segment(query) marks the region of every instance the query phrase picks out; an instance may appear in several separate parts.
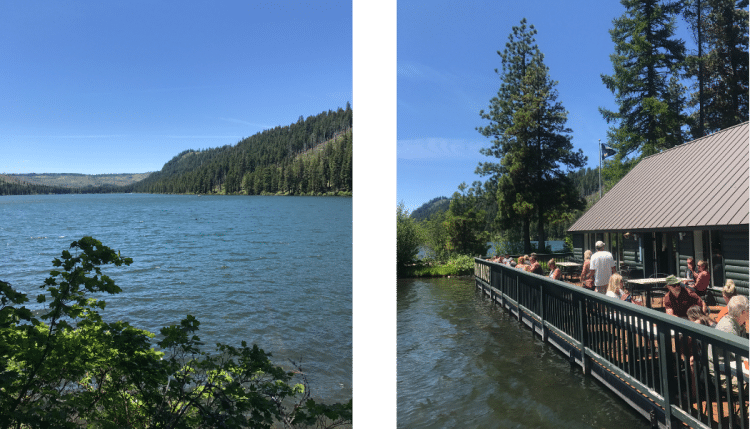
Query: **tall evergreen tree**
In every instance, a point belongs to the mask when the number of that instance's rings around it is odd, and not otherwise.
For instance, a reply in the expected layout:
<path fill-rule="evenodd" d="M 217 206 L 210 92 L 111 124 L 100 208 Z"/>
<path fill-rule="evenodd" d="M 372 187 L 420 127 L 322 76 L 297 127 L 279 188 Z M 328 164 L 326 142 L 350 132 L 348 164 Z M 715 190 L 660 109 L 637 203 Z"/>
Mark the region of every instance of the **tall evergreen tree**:
<path fill-rule="evenodd" d="M 691 29 L 697 46 L 697 52 L 688 56 L 686 76 L 695 79 L 694 91 L 690 96 L 688 107 L 695 109 L 691 116 L 691 131 L 694 138 L 744 122 L 748 120 L 748 0 L 690 0 L 684 5 L 683 14 Z"/>
<path fill-rule="evenodd" d="M 498 52 L 502 60 L 502 72 L 498 72 L 502 82 L 497 96 L 490 100 L 489 112 L 481 111 L 479 116 L 490 121 L 490 125 L 476 128 L 482 135 L 494 138 L 490 147 L 481 149 L 483 155 L 499 158 L 499 162 L 481 162 L 476 171 L 481 176 L 489 175 L 496 181 L 498 210 L 496 218 L 501 228 L 507 229 L 520 225 L 523 230 L 524 250 L 530 251 L 530 227 L 533 220 L 537 220 L 537 239 L 543 243 L 545 239 L 545 224 L 556 211 L 563 207 L 576 209 L 584 205 L 573 184 L 562 169 L 582 168 L 586 159 L 581 150 L 574 153 L 569 129 L 565 125 L 567 121 L 567 112 L 557 99 L 556 82 L 550 79 L 542 54 L 535 43 L 536 30 L 523 19 L 520 26 L 514 27 L 504 52 Z"/>
<path fill-rule="evenodd" d="M 620 0 L 626 11 L 620 18 L 613 20 L 614 28 L 609 31 L 615 46 L 615 52 L 610 56 L 615 74 L 601 76 L 603 83 L 615 95 L 618 111 L 612 111 L 600 106 L 599 111 L 611 126 L 608 132 L 609 145 L 618 151 L 613 162 L 616 166 L 620 164 L 618 175 L 624 174 L 638 159 L 682 143 L 686 140 L 685 132 L 682 128 L 686 121 L 684 114 L 684 89 L 679 82 L 680 68 L 685 56 L 684 41 L 674 38 L 675 18 L 680 9 L 679 3 L 656 0 Z"/>

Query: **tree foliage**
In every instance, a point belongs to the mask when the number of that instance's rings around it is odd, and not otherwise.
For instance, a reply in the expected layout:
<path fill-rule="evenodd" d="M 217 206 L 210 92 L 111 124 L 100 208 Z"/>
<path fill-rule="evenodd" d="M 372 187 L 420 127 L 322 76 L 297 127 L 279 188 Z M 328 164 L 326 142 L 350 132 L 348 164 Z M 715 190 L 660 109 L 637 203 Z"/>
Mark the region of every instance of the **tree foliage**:
<path fill-rule="evenodd" d="M 709 133 L 730 127 L 748 120 L 748 19 L 748 0 L 691 0 L 684 3 L 683 14 L 693 34 L 698 52 L 692 52 L 686 59 L 686 76 L 695 80 L 687 106 L 693 109 L 690 116 L 692 136 L 698 138 Z"/>
<path fill-rule="evenodd" d="M 333 427 L 351 420 L 351 403 L 329 405 L 317 403 L 310 398 L 309 387 L 303 373 L 281 369 L 270 361 L 270 355 L 255 345 L 249 347 L 244 341 L 239 348 L 218 344 L 215 353 L 201 352 L 202 343 L 197 335 L 199 322 L 189 314 L 180 324 L 163 328 L 156 348 L 151 344 L 155 334 L 130 326 L 126 321 L 106 322 L 99 313 L 107 303 L 91 296 L 100 293 L 116 294 L 121 290 L 100 268 L 104 265 L 129 265 L 132 261 L 90 237 L 83 237 L 53 261 L 53 269 L 41 288 L 47 291 L 36 298 L 39 303 L 48 302 L 46 312 L 38 317 L 22 304 L 29 301 L 25 294 L 17 292 L 7 283 L 0 281 L 0 428 L 41 427 L 141 427 L 180 428 L 249 427 L 268 428 L 280 423 L 286 427 L 322 424 Z"/>
<path fill-rule="evenodd" d="M 259 195 L 265 194 L 306 195 L 341 194 L 351 194 L 353 189 L 352 163 L 353 145 L 351 108 L 347 104 L 347 109 L 326 112 L 306 118 L 300 117 L 296 123 L 263 131 L 232 145 L 203 150 L 185 150 L 165 164 L 161 171 L 154 173 L 144 180 L 132 186 L 132 192 L 169 193 L 195 193 L 206 194 L 217 193 Z"/>
<path fill-rule="evenodd" d="M 614 160 L 608 163 L 626 172 L 641 158 L 686 142 L 685 127 L 686 120 L 683 110 L 686 102 L 685 89 L 680 82 L 680 72 L 685 55 L 684 41 L 674 37 L 676 17 L 680 10 L 678 3 L 658 0 L 620 0 L 626 11 L 621 17 L 615 19 L 610 34 L 616 50 L 610 57 L 615 72 L 611 75 L 601 75 L 602 81 L 613 94 L 618 107 L 616 111 L 600 107 L 599 111 L 610 126 L 608 133 L 608 145 L 617 150 Z"/>
<path fill-rule="evenodd" d="M 502 71 L 494 70 L 500 75 L 501 85 L 497 95 L 490 100 L 489 110 L 480 110 L 480 116 L 491 124 L 476 128 L 482 135 L 493 138 L 490 147 L 481 149 L 482 154 L 499 159 L 499 162 L 483 162 L 477 169 L 477 175 L 491 176 L 497 189 L 497 220 L 501 228 L 506 229 L 521 226 L 524 233 L 525 249 L 530 250 L 530 229 L 532 222 L 536 219 L 538 239 L 544 242 L 545 224 L 553 220 L 561 210 L 575 209 L 584 205 L 566 174 L 566 170 L 584 166 L 585 158 L 581 150 L 573 152 L 571 130 L 565 126 L 567 119 L 567 112 L 557 98 L 556 82 L 549 77 L 548 70 L 543 61 L 543 56 L 535 42 L 536 31 L 532 25 L 528 27 L 524 18 L 519 26 L 514 26 L 504 51 L 498 52 L 502 60 Z"/>
<path fill-rule="evenodd" d="M 422 221 L 428 219 L 435 214 L 447 211 L 451 200 L 444 196 L 434 198 L 411 212 L 410 216 L 417 221 Z"/>
<path fill-rule="evenodd" d="M 411 218 L 403 202 L 400 202 L 397 207 L 397 267 L 401 267 L 413 263 L 416 259 L 422 240 L 415 220 Z"/>
<path fill-rule="evenodd" d="M 459 187 L 460 194 L 457 190 L 452 196 L 449 209 L 443 222 L 447 240 L 445 247 L 449 255 L 464 255 L 484 257 L 488 249 L 489 234 L 485 229 L 485 212 L 481 210 L 480 197 L 476 195 L 473 188 L 468 188 L 463 182 Z"/>

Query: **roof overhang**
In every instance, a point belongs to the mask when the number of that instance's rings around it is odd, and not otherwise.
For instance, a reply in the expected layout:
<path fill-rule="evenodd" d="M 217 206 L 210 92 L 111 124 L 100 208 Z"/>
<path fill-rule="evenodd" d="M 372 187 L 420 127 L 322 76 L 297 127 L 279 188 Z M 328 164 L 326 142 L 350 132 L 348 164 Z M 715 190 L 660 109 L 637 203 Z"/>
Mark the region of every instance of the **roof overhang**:
<path fill-rule="evenodd" d="M 568 233 L 595 232 L 638 232 L 708 230 L 747 230 L 750 218 L 750 141 L 748 137 L 748 123 L 746 122 L 643 159 L 605 195 L 568 229 Z"/>

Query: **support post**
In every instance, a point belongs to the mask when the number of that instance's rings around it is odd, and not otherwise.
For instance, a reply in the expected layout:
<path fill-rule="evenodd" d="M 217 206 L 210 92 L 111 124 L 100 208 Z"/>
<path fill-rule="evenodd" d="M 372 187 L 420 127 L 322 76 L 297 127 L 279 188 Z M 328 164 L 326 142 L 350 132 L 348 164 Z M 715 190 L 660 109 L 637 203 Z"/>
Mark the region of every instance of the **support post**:
<path fill-rule="evenodd" d="M 543 283 L 540 283 L 539 287 L 540 305 L 540 317 L 542 332 L 542 341 L 546 343 L 548 338 L 548 330 L 546 324 L 546 314 L 544 290 Z"/>
<path fill-rule="evenodd" d="M 667 347 L 667 333 L 669 332 L 668 328 L 661 324 L 657 324 L 659 353 L 658 354 L 660 375 L 661 375 L 662 394 L 663 400 L 663 405 L 665 416 L 665 425 L 667 429 L 671 429 L 672 425 L 671 422 L 672 418 L 671 409 L 671 390 L 670 382 L 673 374 L 669 373 L 672 366 L 668 365 L 672 352 Z M 669 341 L 670 345 L 671 347 L 671 341 Z"/>
<path fill-rule="evenodd" d="M 587 359 L 586 354 L 586 348 L 588 344 L 587 335 L 587 330 L 585 324 L 585 311 L 584 300 L 578 297 L 578 317 L 579 321 L 580 343 L 581 344 L 580 348 L 581 364 L 584 375 L 590 375 L 590 364 Z"/>

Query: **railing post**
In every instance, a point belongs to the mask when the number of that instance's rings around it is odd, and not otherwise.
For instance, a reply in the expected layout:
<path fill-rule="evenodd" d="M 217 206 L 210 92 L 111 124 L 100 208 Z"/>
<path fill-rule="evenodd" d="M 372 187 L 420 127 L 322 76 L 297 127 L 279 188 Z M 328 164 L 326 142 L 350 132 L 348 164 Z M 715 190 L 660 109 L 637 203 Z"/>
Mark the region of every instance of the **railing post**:
<path fill-rule="evenodd" d="M 586 354 L 586 349 L 588 345 L 587 335 L 585 321 L 586 312 L 584 299 L 577 293 L 578 307 L 579 330 L 580 336 L 580 345 L 581 364 L 584 375 L 590 375 L 590 364 L 587 359 Z"/>
<path fill-rule="evenodd" d="M 520 305 L 521 287 L 520 280 L 521 276 L 517 274 L 516 279 L 516 292 L 514 297 L 516 304 L 517 313 L 519 322 L 522 322 L 522 312 L 520 308 L 522 306 Z"/>
<path fill-rule="evenodd" d="M 661 381 L 663 402 L 662 406 L 663 406 L 665 414 L 665 425 L 667 429 L 671 429 L 671 422 L 672 416 L 671 411 L 671 396 L 670 381 L 673 377 L 669 370 L 673 367 L 669 363 L 672 354 L 667 347 L 667 332 L 668 327 L 661 323 L 656 324 L 658 333 L 658 349 L 659 369 L 661 377 Z M 671 347 L 671 337 L 669 343 Z"/>
<path fill-rule="evenodd" d="M 548 334 L 546 322 L 545 296 L 544 293 L 544 283 L 540 282 L 539 286 L 540 306 L 539 313 L 540 311 L 540 316 L 542 332 L 542 341 L 546 343 L 548 338 Z"/>

